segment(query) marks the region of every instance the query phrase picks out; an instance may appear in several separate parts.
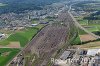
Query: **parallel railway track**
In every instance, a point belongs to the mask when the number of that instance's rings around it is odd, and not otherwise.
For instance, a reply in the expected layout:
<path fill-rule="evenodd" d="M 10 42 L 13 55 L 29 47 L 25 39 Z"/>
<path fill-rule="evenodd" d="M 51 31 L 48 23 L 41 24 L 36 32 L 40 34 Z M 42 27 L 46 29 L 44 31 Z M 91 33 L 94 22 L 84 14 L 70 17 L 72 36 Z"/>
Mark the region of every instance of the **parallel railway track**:
<path fill-rule="evenodd" d="M 42 66 L 43 64 L 46 65 L 48 64 L 48 62 L 54 53 L 65 44 L 66 46 L 66 44 L 69 40 L 70 29 L 71 31 L 72 29 L 70 28 L 74 27 L 75 28 L 73 19 L 71 17 L 69 13 L 67 12 L 63 12 L 59 14 L 57 20 L 58 20 L 55 24 L 49 25 L 43 28 L 31 41 L 16 57 L 20 56 L 18 55 L 23 55 L 20 57 L 24 57 L 23 58 L 28 55 L 36 54 L 39 58 L 39 61 L 34 64 L 34 66 Z M 18 64 L 15 63 L 11 64 L 11 63 L 7 65 L 9 66 L 18 66 L 16 65 L 21 66 L 25 66 L 21 64 L 16 63 Z M 29 61 L 25 61 L 27 62 L 26 66 L 33 66 L 33 61 L 32 63 Z M 74 35 L 74 31 L 73 29 L 73 33 Z M 23 61 L 18 61 L 21 62 Z M 61 24 L 62 23 L 64 24 Z"/>

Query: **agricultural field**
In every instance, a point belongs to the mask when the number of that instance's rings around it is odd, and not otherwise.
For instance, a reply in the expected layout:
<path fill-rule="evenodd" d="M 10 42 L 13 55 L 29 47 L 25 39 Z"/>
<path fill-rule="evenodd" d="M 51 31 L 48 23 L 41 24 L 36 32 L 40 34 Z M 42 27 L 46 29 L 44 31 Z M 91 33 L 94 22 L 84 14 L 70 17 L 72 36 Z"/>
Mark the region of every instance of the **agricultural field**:
<path fill-rule="evenodd" d="M 84 26 L 87 30 L 91 32 L 98 31 L 99 31 L 98 27 L 96 26 Z"/>
<path fill-rule="evenodd" d="M 76 17 L 76 19 L 84 28 L 84 25 L 86 29 L 91 32 L 100 31 L 100 26 L 99 28 L 100 24 L 100 1 L 83 1 L 79 3 L 78 3 L 73 6 L 74 9 L 77 9 L 74 11 L 85 11 L 83 12 L 87 14 L 83 15 L 82 15 L 78 17 Z"/>
<path fill-rule="evenodd" d="M 21 49 L 27 44 L 28 44 L 28 43 L 41 29 L 45 26 L 47 25 L 42 24 L 38 24 L 35 26 L 31 27 L 27 27 L 23 29 L 19 30 L 14 30 L 16 31 L 11 30 L 7 31 L 9 30 L 0 30 L 0 32 L 2 32 L 8 35 L 9 35 L 8 38 L 1 40 L 0 41 L 0 66 L 6 66 L 3 64 L 7 64 L 11 59 L 12 61 L 13 56 L 14 58 L 17 53 L 18 55 L 18 51 L 19 53 Z M 33 20 L 32 22 L 33 24 L 38 23 L 38 20 Z"/>
<path fill-rule="evenodd" d="M 24 47 L 32 38 L 33 37 L 34 37 L 41 28 L 45 26 L 46 25 L 39 25 L 35 27 L 29 27 L 23 30 L 24 31 L 19 31 L 18 33 L 18 31 L 15 33 L 11 35 L 6 39 L 4 40 L 0 40 L 0 66 L 5 66 L 3 65 L 7 63 L 20 51 L 21 47 Z M 7 49 L 7 47 L 8 47 L 8 48 Z"/>
<path fill-rule="evenodd" d="M 95 49 L 100 48 L 100 41 L 94 41 L 96 42 L 91 42 L 84 44 L 76 46 L 84 49 Z"/>
<path fill-rule="evenodd" d="M 9 36 L 7 39 L 3 40 L 0 41 L 0 45 L 8 45 L 10 42 L 14 42 L 19 41 L 21 46 L 22 47 L 23 47 L 31 40 L 32 36 L 33 36 L 45 25 L 39 25 L 35 27 L 30 27 L 25 29 L 25 30 L 17 32 Z"/>
<path fill-rule="evenodd" d="M 17 54 L 20 50 L 19 49 L 15 49 L 11 48 L 13 49 L 7 48 L 0 48 L 0 66 L 5 66 L 5 64 L 6 64 Z"/>
<path fill-rule="evenodd" d="M 82 43 L 79 45 L 75 45 L 78 47 L 85 49 L 98 48 L 100 48 L 100 41 L 94 41 L 97 39 L 93 37 L 82 30 L 80 29 L 78 29 L 79 37 Z M 93 20 L 89 21 L 89 22 L 88 24 L 88 20 L 83 19 L 82 17 L 77 17 L 79 18 L 76 18 L 79 23 L 85 28 L 89 31 L 93 33 L 95 32 L 95 34 L 98 35 L 96 33 L 99 33 L 100 31 L 100 24 L 93 24 L 94 22 L 92 21 L 98 22 L 96 21 L 100 22 L 97 20 Z M 84 43 L 85 42 L 87 43 Z"/>
<path fill-rule="evenodd" d="M 82 25 L 84 25 L 90 28 L 85 28 L 91 32 L 96 32 L 96 31 L 99 31 L 100 32 L 100 27 L 99 26 L 100 26 L 100 1 L 88 1 L 86 2 L 84 1 L 84 2 L 80 2 L 80 3 L 75 4 L 75 6 L 72 7 L 78 6 L 76 8 L 78 11 L 85 11 L 86 13 L 90 13 L 88 15 L 84 15 L 79 17 L 79 16 L 77 21 Z M 85 20 L 87 20 L 87 22 L 84 22 Z M 82 21 L 84 21 L 82 22 Z M 86 24 L 86 23 L 88 23 Z"/>
<path fill-rule="evenodd" d="M 87 25 L 88 23 L 88 21 L 86 20 L 78 20 L 81 25 Z"/>
<path fill-rule="evenodd" d="M 93 40 L 97 39 L 88 34 L 83 34 L 85 35 L 80 35 L 80 38 L 82 42 L 90 41 Z"/>
<path fill-rule="evenodd" d="M 80 2 L 76 4 L 73 6 L 72 6 L 75 10 L 73 11 L 81 13 L 79 12 L 83 11 L 84 12 L 79 15 L 81 16 L 75 17 L 76 19 L 80 24 L 82 26 L 90 32 L 94 33 L 95 34 L 100 36 L 100 1 L 94 1 L 96 2 L 92 1 L 84 1 Z M 82 30 L 80 29 L 78 29 L 78 31 L 79 37 L 78 35 L 74 42 L 74 43 L 78 43 L 76 42 L 80 40 L 81 42 L 81 43 L 77 45 L 78 44 L 73 44 L 76 45 L 79 49 L 79 47 L 84 49 L 84 48 L 88 49 L 93 48 L 100 48 L 100 40 L 97 39 L 88 34 Z"/>
<path fill-rule="evenodd" d="M 88 20 L 84 19 L 80 16 L 81 17 L 77 17 L 76 20 L 85 28 L 91 32 L 98 31 L 100 31 L 100 24 L 93 24 L 92 21 L 92 19 L 89 23 Z M 83 31 L 78 30 L 82 33 Z M 95 19 L 95 21 L 96 21 L 96 20 Z"/>
<path fill-rule="evenodd" d="M 27 29 L 21 32 L 18 32 L 11 35 L 6 39 L 5 40 L 1 40 L 0 43 L 2 45 L 7 45 L 11 42 L 15 41 L 19 41 L 21 46 L 24 47 L 22 46 L 26 46 L 25 45 L 32 37 L 33 34 L 34 36 L 37 32 L 39 30 L 35 28 L 31 29 L 33 28 L 27 28 Z"/>
<path fill-rule="evenodd" d="M 76 20 L 82 25 L 88 25 L 88 20 L 84 20 L 83 17 L 79 16 L 81 17 L 76 17 Z"/>
<path fill-rule="evenodd" d="M 82 30 L 80 29 L 78 29 L 78 34 L 79 34 L 76 38 L 72 43 L 74 44 L 72 45 L 76 47 L 80 48 L 78 47 L 85 49 L 96 48 L 100 48 L 100 41 L 99 40 L 95 40 L 97 39 L 93 37 Z"/>
<path fill-rule="evenodd" d="M 100 24 L 95 25 L 97 24 L 89 24 L 84 26 L 82 27 L 84 27 L 89 31 L 91 32 L 100 31 Z"/>

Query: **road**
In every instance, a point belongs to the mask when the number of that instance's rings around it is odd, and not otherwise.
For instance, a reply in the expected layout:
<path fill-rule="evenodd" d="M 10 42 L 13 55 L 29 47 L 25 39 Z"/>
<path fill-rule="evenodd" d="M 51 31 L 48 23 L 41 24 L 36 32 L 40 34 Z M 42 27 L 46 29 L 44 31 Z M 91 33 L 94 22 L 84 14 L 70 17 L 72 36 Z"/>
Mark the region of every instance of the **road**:
<path fill-rule="evenodd" d="M 77 21 L 71 13 L 70 11 L 71 11 L 73 5 L 76 4 L 76 3 L 72 4 L 71 4 L 69 8 L 68 12 L 72 18 L 75 23 L 76 26 L 83 30 L 88 34 L 89 34 L 97 39 L 100 39 L 100 36 L 96 35 L 93 33 L 89 31 L 78 23 Z"/>

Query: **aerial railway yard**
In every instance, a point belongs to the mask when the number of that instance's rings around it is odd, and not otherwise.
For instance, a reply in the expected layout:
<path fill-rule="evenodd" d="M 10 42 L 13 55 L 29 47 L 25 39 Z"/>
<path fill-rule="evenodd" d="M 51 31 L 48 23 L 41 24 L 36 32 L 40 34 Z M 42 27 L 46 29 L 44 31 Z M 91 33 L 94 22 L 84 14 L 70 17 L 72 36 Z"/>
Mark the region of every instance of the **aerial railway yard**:
<path fill-rule="evenodd" d="M 75 33 L 75 30 L 77 27 L 83 30 L 87 33 L 96 38 L 100 38 L 99 36 L 97 36 L 90 32 L 85 29 L 81 26 L 80 25 L 74 18 L 71 14 L 72 13 L 70 13 L 66 11 L 62 11 L 61 14 L 60 12 L 58 16 L 57 14 L 57 18 L 56 18 L 54 23 L 50 24 L 45 27 L 40 31 L 39 32 L 29 43 L 25 48 L 23 48 L 21 52 L 6 66 L 54 66 L 52 65 L 48 65 L 52 57 L 54 58 L 57 54 L 58 57 L 57 52 L 60 51 L 58 50 L 63 48 L 61 47 L 66 47 L 64 48 L 63 49 L 64 52 L 70 44 L 69 45 L 70 38 L 71 38 L 78 32 L 76 31 Z M 70 7 L 69 12 L 71 8 L 72 7 Z M 70 54 L 71 56 L 71 53 Z"/>
<path fill-rule="evenodd" d="M 55 23 L 53 24 L 48 25 L 41 30 L 29 43 L 14 59 L 15 60 L 12 60 L 10 64 L 7 65 L 10 66 L 47 66 L 48 62 L 50 61 L 51 57 L 55 57 L 55 55 L 54 55 L 57 51 L 58 50 L 62 48 L 62 47 L 67 45 L 69 43 L 69 39 L 72 38 L 68 35 L 70 35 L 71 31 L 75 31 L 72 29 L 75 28 L 73 19 L 71 17 L 68 12 L 64 12 L 64 11 L 58 15 L 58 18 L 57 18 Z M 36 55 L 38 57 L 38 61 L 35 57 L 36 56 L 32 57 L 32 55 Z M 73 34 L 75 33 L 73 32 L 72 32 Z"/>

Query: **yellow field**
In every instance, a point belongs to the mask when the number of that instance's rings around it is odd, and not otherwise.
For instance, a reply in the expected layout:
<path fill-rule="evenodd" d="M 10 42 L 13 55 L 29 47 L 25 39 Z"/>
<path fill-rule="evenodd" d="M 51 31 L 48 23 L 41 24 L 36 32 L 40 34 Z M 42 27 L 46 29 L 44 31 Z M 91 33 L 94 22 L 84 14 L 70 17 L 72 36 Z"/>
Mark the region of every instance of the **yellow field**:
<path fill-rule="evenodd" d="M 76 46 L 83 49 L 89 49 L 94 48 L 92 49 L 99 48 L 100 48 L 100 41 L 95 41 L 97 42 L 92 42 L 85 44 Z"/>

